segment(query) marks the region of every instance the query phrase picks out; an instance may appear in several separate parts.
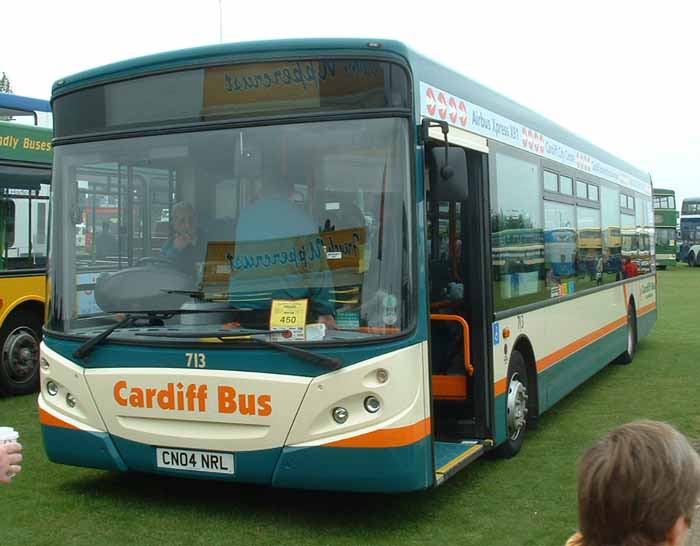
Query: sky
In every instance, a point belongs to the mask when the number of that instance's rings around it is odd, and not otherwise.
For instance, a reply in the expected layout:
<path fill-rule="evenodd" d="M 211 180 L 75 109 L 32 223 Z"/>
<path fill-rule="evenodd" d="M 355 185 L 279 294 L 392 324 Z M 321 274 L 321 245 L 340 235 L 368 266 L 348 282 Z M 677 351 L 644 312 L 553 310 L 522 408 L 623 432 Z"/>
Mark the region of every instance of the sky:
<path fill-rule="evenodd" d="M 0 72 L 7 72 L 16 94 L 49 99 L 52 83 L 64 76 L 112 62 L 153 53 L 210 44 L 279 38 L 356 37 L 399 40 L 416 50 L 513 99 L 652 175 L 654 186 L 674 189 L 680 198 L 700 195 L 700 27 L 700 2 L 670 0 L 658 2 L 616 0 L 558 1 L 453 0 L 415 2 L 380 0 L 329 1 L 227 0 L 91 0 L 35 0 L 4 5 L 0 38 Z"/>

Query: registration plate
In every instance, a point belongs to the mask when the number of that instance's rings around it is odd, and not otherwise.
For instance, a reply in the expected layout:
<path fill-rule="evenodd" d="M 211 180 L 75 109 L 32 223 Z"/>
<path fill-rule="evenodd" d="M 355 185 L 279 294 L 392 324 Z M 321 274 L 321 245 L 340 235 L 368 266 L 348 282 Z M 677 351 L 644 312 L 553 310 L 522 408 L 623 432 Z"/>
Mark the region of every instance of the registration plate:
<path fill-rule="evenodd" d="M 234 455 L 229 453 L 224 453 L 166 448 L 157 448 L 157 467 L 168 469 L 182 470 L 200 472 L 226 474 L 234 474 Z"/>

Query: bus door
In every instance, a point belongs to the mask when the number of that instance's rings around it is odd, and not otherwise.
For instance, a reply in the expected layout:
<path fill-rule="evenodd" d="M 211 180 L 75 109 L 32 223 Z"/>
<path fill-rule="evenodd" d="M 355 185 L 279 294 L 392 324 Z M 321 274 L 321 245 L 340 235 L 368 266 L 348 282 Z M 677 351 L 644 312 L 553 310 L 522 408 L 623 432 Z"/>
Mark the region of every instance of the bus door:
<path fill-rule="evenodd" d="M 492 384 L 490 360 L 490 306 L 489 257 L 490 247 L 487 234 L 489 218 L 485 198 L 488 194 L 487 167 L 487 154 L 460 148 L 467 157 L 467 179 L 468 195 L 465 200 L 448 200 L 429 189 L 427 193 L 428 225 L 427 241 L 430 311 L 430 356 L 431 360 L 434 432 L 438 444 L 454 442 L 462 443 L 472 441 L 480 447 L 491 434 L 491 415 L 492 397 L 488 385 Z M 436 471 L 440 465 L 436 451 Z"/>

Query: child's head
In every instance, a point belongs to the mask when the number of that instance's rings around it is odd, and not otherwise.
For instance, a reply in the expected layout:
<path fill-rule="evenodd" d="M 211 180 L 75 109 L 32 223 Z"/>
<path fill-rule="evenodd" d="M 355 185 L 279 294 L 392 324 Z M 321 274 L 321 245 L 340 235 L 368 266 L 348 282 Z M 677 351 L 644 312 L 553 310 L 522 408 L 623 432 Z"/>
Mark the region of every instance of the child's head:
<path fill-rule="evenodd" d="M 622 546 L 646 546 L 681 543 L 686 533 L 697 506 L 700 493 L 700 458 L 682 434 L 668 424 L 651 421 L 636 421 L 615 429 L 586 452 L 579 464 L 578 483 L 578 495 L 581 542 L 586 546 L 617 545 Z"/>

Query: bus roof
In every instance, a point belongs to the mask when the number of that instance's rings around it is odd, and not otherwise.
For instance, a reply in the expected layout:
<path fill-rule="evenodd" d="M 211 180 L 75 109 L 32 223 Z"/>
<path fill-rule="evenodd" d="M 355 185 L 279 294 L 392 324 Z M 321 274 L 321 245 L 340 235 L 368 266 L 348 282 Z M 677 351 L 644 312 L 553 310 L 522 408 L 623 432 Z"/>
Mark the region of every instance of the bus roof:
<path fill-rule="evenodd" d="M 0 93 L 0 115 L 5 116 L 17 116 L 31 114 L 37 112 L 51 112 L 51 107 L 49 101 L 32 98 L 6 93 Z"/>
<path fill-rule="evenodd" d="M 0 121 L 0 160 L 5 160 L 21 162 L 44 164 L 51 164 L 52 160 L 51 141 L 53 134 L 51 129 Z"/>
<path fill-rule="evenodd" d="M 53 84 L 52 99 L 80 88 L 167 70 L 185 69 L 206 64 L 221 64 L 248 58 L 252 60 L 258 55 L 265 55 L 269 58 L 288 58 L 292 55 L 302 54 L 306 56 L 335 54 L 346 55 L 351 51 L 357 54 L 381 54 L 398 56 L 410 62 L 416 82 L 428 82 L 458 96 L 462 96 L 484 108 L 488 109 L 612 166 L 650 185 L 652 180 L 649 174 L 618 158 L 537 113 L 478 83 L 412 50 L 401 42 L 389 40 L 332 38 L 334 39 L 298 39 L 263 41 L 213 45 L 161 53 L 132 59 L 103 66 L 60 79 Z M 417 111 L 420 111 L 420 97 L 415 97 Z"/>

